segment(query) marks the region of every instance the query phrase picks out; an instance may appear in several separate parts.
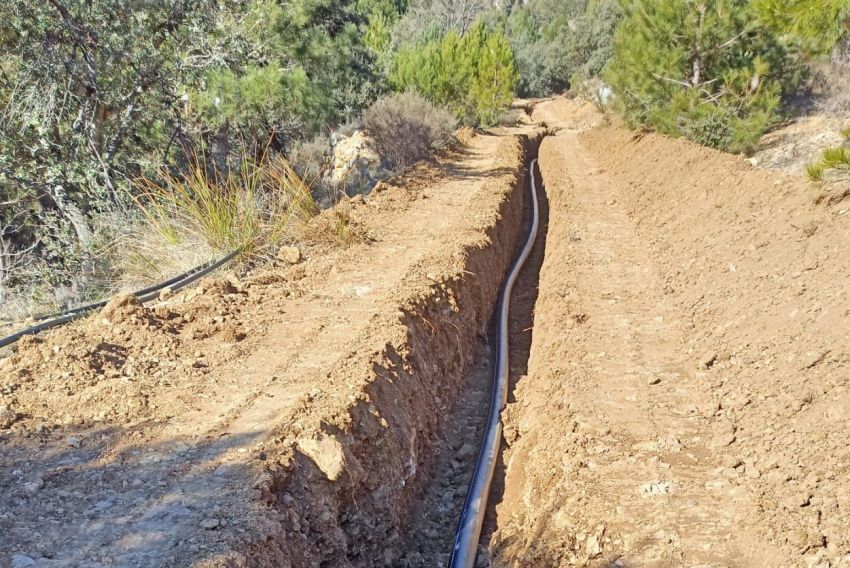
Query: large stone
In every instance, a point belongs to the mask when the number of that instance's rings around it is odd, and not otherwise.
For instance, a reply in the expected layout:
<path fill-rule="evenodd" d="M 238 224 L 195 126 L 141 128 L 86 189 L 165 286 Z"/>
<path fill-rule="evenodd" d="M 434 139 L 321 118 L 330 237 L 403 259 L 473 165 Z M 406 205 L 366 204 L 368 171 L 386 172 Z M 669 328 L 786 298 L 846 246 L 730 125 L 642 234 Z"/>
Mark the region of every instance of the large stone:
<path fill-rule="evenodd" d="M 374 140 L 368 136 L 362 131 L 358 130 L 348 137 L 341 138 L 333 147 L 333 167 L 329 176 L 331 182 L 349 193 L 357 193 L 371 188 L 381 179 L 386 178 L 389 172 L 383 167 L 383 159 L 376 149 Z"/>
<path fill-rule="evenodd" d="M 302 259 L 302 255 L 300 249 L 295 246 L 282 246 L 278 251 L 277 258 L 282 261 L 291 264 L 298 264 Z"/>

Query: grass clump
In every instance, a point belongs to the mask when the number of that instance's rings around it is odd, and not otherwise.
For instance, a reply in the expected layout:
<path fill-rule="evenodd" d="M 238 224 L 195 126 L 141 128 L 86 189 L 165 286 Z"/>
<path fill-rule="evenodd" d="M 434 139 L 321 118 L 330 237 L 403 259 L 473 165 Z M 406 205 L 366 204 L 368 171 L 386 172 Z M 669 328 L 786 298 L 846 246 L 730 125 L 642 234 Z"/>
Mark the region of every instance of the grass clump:
<path fill-rule="evenodd" d="M 283 157 L 264 155 L 259 161 L 245 156 L 238 168 L 222 170 L 195 157 L 182 172 L 161 171 L 157 177 L 140 179 L 137 183 L 138 196 L 134 199 L 144 221 L 130 239 L 131 254 L 127 273 L 155 280 L 171 266 L 186 266 L 239 249 L 242 259 L 271 256 L 278 243 L 290 237 L 299 225 L 316 216 L 319 211 L 309 185 Z"/>

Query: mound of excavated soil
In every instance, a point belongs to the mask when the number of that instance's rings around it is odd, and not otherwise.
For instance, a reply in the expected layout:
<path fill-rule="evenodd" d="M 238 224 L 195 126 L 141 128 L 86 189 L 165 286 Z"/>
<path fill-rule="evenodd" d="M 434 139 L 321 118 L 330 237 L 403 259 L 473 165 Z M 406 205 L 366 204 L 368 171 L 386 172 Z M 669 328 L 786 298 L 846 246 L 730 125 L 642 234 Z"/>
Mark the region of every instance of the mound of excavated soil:
<path fill-rule="evenodd" d="M 848 305 L 850 253 L 844 243 L 850 229 L 847 205 L 815 204 L 816 191 L 800 178 L 755 170 L 744 160 L 681 141 L 609 128 L 564 132 L 544 141 L 539 157 L 550 203 L 550 227 L 541 274 L 528 375 L 520 380 L 506 419 L 506 489 L 497 508 L 498 528 L 490 544 L 495 566 L 850 566 L 850 398 L 848 374 Z"/>
<path fill-rule="evenodd" d="M 467 147 L 435 164 L 418 166 L 411 176 L 381 184 L 371 196 L 352 199 L 351 217 L 358 233 L 369 237 L 345 250 L 319 253 L 319 244 L 304 263 L 247 276 L 215 278 L 149 307 L 124 296 L 82 322 L 19 343 L 15 353 L 0 361 L 0 565 L 63 567 L 80 566 L 395 566 L 407 561 L 401 535 L 411 520 L 406 513 L 421 485 L 463 377 L 471 367 L 478 338 L 484 331 L 521 225 L 526 137 L 479 135 Z"/>

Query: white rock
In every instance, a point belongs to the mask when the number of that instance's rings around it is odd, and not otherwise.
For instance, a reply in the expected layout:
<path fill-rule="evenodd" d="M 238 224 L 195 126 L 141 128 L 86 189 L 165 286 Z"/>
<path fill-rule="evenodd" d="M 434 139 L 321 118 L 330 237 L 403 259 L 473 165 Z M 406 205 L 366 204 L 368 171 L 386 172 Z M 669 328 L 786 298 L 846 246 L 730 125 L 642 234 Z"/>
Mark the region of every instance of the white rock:
<path fill-rule="evenodd" d="M 26 568 L 30 567 L 35 566 L 36 562 L 30 557 L 25 555 L 19 554 L 12 555 L 10 567 L 13 568 Z"/>

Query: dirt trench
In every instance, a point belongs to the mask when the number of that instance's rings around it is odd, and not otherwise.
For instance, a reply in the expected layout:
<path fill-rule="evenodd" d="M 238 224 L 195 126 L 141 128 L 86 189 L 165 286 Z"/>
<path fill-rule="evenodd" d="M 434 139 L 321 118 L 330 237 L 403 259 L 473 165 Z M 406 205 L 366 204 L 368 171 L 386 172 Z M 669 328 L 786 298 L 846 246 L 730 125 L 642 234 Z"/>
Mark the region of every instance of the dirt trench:
<path fill-rule="evenodd" d="M 314 455 L 299 448 L 294 471 L 283 477 L 273 489 L 280 499 L 284 530 L 291 530 L 281 542 L 287 544 L 281 555 L 295 566 L 327 565 L 428 567 L 446 565 L 486 419 L 492 378 L 490 329 L 495 302 L 505 274 L 516 253 L 516 246 L 527 229 L 527 177 L 519 169 L 536 155 L 541 135 L 522 136 L 523 147 L 514 180 L 482 245 L 469 248 L 456 275 L 443 281 L 420 299 L 404 308 L 402 326 L 406 338 L 401 345 L 387 345 L 377 357 L 379 364 L 372 363 L 377 380 L 367 388 L 368 402 L 354 408 L 350 432 L 332 432 L 339 445 L 334 451 L 320 439 Z M 321 465 L 315 456 L 327 459 L 336 452 L 337 463 Z M 337 479 L 329 479 L 327 467 L 341 473 Z M 293 548 L 305 554 L 293 558 Z M 305 531 L 305 515 L 310 531 Z"/>
<path fill-rule="evenodd" d="M 306 264 L 247 276 L 214 279 L 150 307 L 121 300 L 81 323 L 22 342 L 15 354 L 0 361 L 0 400 L 15 417 L 0 433 L 0 563 L 56 567 L 89 566 L 433 566 L 444 561 L 457 517 L 477 431 L 476 414 L 489 395 L 486 337 L 495 300 L 523 226 L 527 159 L 536 153 L 540 132 L 529 129 L 476 136 L 470 146 L 377 189 L 376 194 L 352 203 L 352 217 L 368 239 L 342 252 L 309 251 Z M 433 478 L 447 478 L 440 468 L 447 463 L 454 473 L 435 508 Z"/>

